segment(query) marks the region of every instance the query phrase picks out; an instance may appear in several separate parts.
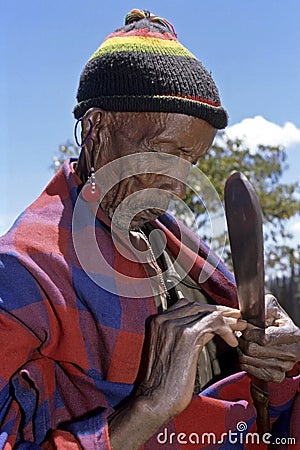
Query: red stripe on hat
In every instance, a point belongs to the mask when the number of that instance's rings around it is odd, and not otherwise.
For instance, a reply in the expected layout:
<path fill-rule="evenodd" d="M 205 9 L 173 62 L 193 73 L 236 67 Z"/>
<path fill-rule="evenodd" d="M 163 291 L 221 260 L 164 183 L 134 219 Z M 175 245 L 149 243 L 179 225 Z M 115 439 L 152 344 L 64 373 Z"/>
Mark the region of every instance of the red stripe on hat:
<path fill-rule="evenodd" d="M 167 95 L 169 94 L 164 94 L 161 96 L 168 97 L 182 98 L 185 99 L 195 101 L 208 104 L 215 107 L 220 107 L 221 105 L 221 104 L 207 99 L 201 98 L 195 96 L 191 96 L 183 94 L 173 94 Z"/>
<path fill-rule="evenodd" d="M 110 34 L 105 40 L 107 40 L 114 37 L 123 37 L 121 38 L 134 36 L 143 37 L 155 38 L 163 40 L 170 40 L 177 41 L 177 40 L 172 34 L 168 32 L 162 33 L 153 32 L 148 29 L 136 29 L 138 30 L 134 30 L 127 32 L 123 30 L 117 31 Z"/>

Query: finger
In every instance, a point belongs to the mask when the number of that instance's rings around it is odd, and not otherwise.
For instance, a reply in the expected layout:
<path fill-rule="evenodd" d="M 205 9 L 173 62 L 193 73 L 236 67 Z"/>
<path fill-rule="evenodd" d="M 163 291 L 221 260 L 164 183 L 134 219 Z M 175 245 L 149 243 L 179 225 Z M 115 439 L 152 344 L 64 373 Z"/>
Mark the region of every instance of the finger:
<path fill-rule="evenodd" d="M 300 343 L 300 330 L 292 323 L 287 323 L 283 326 L 271 326 L 266 329 L 265 337 L 265 341 L 267 345 L 274 344 L 272 343 L 279 344 L 289 344 Z"/>
<path fill-rule="evenodd" d="M 222 311 L 200 311 L 200 312 L 182 317 L 173 318 L 172 320 L 177 327 L 181 327 L 188 326 L 190 327 L 206 333 L 215 332 L 216 329 L 225 327 L 228 329 L 228 332 L 238 331 L 242 331 L 246 329 L 247 323 L 245 320 L 233 317 L 223 317 Z"/>
<path fill-rule="evenodd" d="M 266 326 L 271 326 L 273 325 L 275 320 L 284 315 L 284 311 L 281 309 L 277 300 L 273 295 L 269 294 L 268 294 L 266 295 L 265 296 L 265 302 L 266 322 Z"/>
<path fill-rule="evenodd" d="M 280 344 L 289 344 L 300 343 L 300 330 L 296 327 L 289 324 L 282 326 L 271 326 L 265 329 L 259 328 L 249 324 L 247 328 L 243 334 L 243 338 L 247 341 L 255 342 L 260 345 L 264 346 Z"/>
<path fill-rule="evenodd" d="M 257 378 L 267 382 L 274 382 L 279 383 L 283 381 L 285 377 L 285 373 L 275 368 L 269 369 L 271 368 L 257 368 L 253 366 L 244 364 L 241 364 L 241 370 L 245 371 L 249 374 Z"/>
<path fill-rule="evenodd" d="M 226 325 L 225 319 L 219 311 L 215 311 L 211 312 L 207 311 L 202 311 L 193 316 L 181 317 L 174 319 L 169 323 L 167 325 L 172 327 L 175 335 L 178 331 L 180 337 L 183 331 L 187 338 L 192 344 L 193 341 L 199 351 L 205 344 L 211 340 L 215 334 L 219 334 L 225 337 L 226 341 L 231 345 L 237 346 L 239 341 L 234 337 L 233 332 L 228 323 Z M 236 323 L 240 319 L 231 319 Z M 235 324 L 233 328 L 238 328 L 241 327 Z"/>
<path fill-rule="evenodd" d="M 223 315 L 225 323 L 234 331 L 243 331 L 247 328 L 248 324 L 245 320 L 233 317 L 224 317 Z"/>
<path fill-rule="evenodd" d="M 172 321 L 177 327 L 186 325 L 194 321 L 198 321 L 211 312 L 215 311 L 215 305 L 209 305 L 205 308 L 200 304 L 182 299 L 177 307 L 178 308 L 171 308 L 153 317 L 152 322 L 152 327 L 157 329 L 165 324 L 172 327 Z"/>
<path fill-rule="evenodd" d="M 260 345 L 265 345 L 265 329 L 260 328 L 255 326 L 250 323 L 248 323 L 248 327 L 247 328 L 243 333 L 242 337 L 245 341 L 254 342 Z"/>
<path fill-rule="evenodd" d="M 247 326 L 247 322 L 246 322 L 242 320 L 232 319 L 232 323 L 225 322 L 221 325 L 220 326 L 215 328 L 213 334 L 212 332 L 212 336 L 206 337 L 204 346 L 215 334 L 220 336 L 229 346 L 236 347 L 238 346 L 238 340 L 234 333 L 236 331 L 241 331 Z"/>
<path fill-rule="evenodd" d="M 221 311 L 223 316 L 226 317 L 228 316 L 229 317 L 241 318 L 241 314 L 240 310 L 232 308 L 219 305 L 217 305 L 216 308 L 219 311 Z"/>
<path fill-rule="evenodd" d="M 219 327 L 221 328 L 217 329 L 215 333 L 221 337 L 229 346 L 234 347 L 238 347 L 238 340 L 230 327 Z"/>
<path fill-rule="evenodd" d="M 241 319 L 229 318 L 224 318 L 220 312 L 210 313 L 210 316 L 206 320 L 211 320 L 210 326 L 211 327 L 207 326 L 206 330 L 211 332 L 211 333 L 219 335 L 229 346 L 236 347 L 238 346 L 238 341 L 234 333 L 236 329 L 244 327 L 248 325 L 244 323 L 238 324 Z M 208 341 L 206 337 L 205 345 Z"/>
<path fill-rule="evenodd" d="M 241 313 L 238 309 L 225 306 L 221 305 L 203 304 L 196 302 L 194 302 L 185 297 L 183 297 L 179 300 L 166 311 L 162 314 L 166 314 L 167 312 L 176 310 L 184 306 L 187 306 L 192 304 L 197 305 L 203 310 L 215 311 L 215 310 L 219 311 L 223 311 L 223 315 L 226 316 L 230 316 L 234 317 L 239 318 L 241 317 Z"/>
<path fill-rule="evenodd" d="M 173 317 L 184 315 L 193 314 L 204 311 L 212 312 L 217 310 L 217 305 L 203 304 L 197 302 L 193 302 L 186 298 L 182 298 L 177 302 L 165 311 L 160 314 L 160 316 L 165 317 L 169 319 Z"/>
<path fill-rule="evenodd" d="M 180 318 L 191 318 L 191 321 L 198 318 L 193 316 L 201 315 L 198 317 L 202 319 L 202 313 L 218 312 L 226 317 L 233 317 L 237 319 L 241 317 L 240 311 L 235 309 L 218 305 L 203 304 L 196 302 L 192 302 L 189 300 L 184 298 L 176 303 L 177 306 L 174 305 L 166 311 L 158 315 L 158 322 L 163 322 L 167 320 L 172 320 Z M 184 323 L 188 323 L 189 320 Z"/>
<path fill-rule="evenodd" d="M 294 361 L 290 361 L 282 360 L 278 358 L 262 358 L 264 359 L 256 358 L 243 354 L 239 348 L 238 350 L 240 364 L 243 364 L 250 365 L 257 368 L 262 368 L 277 369 L 284 373 L 288 371 L 293 367 L 295 363 Z"/>
<path fill-rule="evenodd" d="M 280 317 L 284 317 L 289 318 L 288 314 L 286 312 L 277 299 L 271 294 L 267 294 L 265 295 L 266 315 L 266 319 L 271 321 L 273 317 L 275 319 Z"/>
<path fill-rule="evenodd" d="M 297 343 L 291 344 L 281 344 L 270 346 L 262 346 L 254 342 L 249 342 L 244 340 L 242 336 L 239 340 L 239 345 L 243 352 L 243 353 L 254 357 L 263 358 L 268 358 L 266 357 L 274 358 L 278 358 L 283 360 L 287 360 L 296 362 L 299 358 L 300 355 L 299 350 L 299 346 Z"/>

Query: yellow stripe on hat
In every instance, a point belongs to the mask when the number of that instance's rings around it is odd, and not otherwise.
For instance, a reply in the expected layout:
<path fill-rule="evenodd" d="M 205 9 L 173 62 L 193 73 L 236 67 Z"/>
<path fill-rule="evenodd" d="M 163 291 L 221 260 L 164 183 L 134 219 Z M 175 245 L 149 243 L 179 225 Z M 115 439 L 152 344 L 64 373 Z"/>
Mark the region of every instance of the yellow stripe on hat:
<path fill-rule="evenodd" d="M 140 36 L 135 36 L 125 37 L 115 37 L 109 38 L 103 42 L 90 59 L 91 60 L 103 54 L 118 52 L 138 52 L 149 53 L 178 56 L 186 56 L 195 59 L 197 58 L 176 40 L 170 40 Z"/>

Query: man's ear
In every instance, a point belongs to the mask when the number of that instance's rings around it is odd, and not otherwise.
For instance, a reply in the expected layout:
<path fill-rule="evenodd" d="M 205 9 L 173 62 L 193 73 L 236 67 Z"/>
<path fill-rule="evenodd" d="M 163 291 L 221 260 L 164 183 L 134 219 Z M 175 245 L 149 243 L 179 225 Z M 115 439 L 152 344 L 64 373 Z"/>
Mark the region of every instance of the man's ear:
<path fill-rule="evenodd" d="M 94 141 L 95 143 L 99 134 L 100 127 L 104 126 L 103 125 L 106 120 L 106 116 L 105 111 L 99 108 L 94 107 L 87 110 L 82 119 L 82 133 L 81 137 L 83 142 L 86 137 L 87 137 L 90 132 L 92 137 Z M 92 131 L 91 129 L 92 126 Z"/>

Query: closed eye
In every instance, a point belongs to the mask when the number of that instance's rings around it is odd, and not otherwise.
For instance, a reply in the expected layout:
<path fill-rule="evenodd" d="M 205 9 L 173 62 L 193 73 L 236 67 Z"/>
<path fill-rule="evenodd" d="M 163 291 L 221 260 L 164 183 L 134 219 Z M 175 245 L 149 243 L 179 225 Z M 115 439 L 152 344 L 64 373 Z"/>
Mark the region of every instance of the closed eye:
<path fill-rule="evenodd" d="M 160 160 L 166 160 L 164 161 L 170 160 L 170 159 L 172 155 L 169 154 L 164 152 L 156 151 L 155 152 Z"/>
<path fill-rule="evenodd" d="M 190 164 L 194 166 L 197 165 L 198 159 L 192 159 L 193 155 L 192 150 L 187 149 L 183 148 L 179 148 L 180 151 L 190 163 Z"/>
<path fill-rule="evenodd" d="M 187 155 L 191 154 L 191 150 L 190 149 L 182 148 L 184 147 L 179 147 L 179 151 Z"/>

